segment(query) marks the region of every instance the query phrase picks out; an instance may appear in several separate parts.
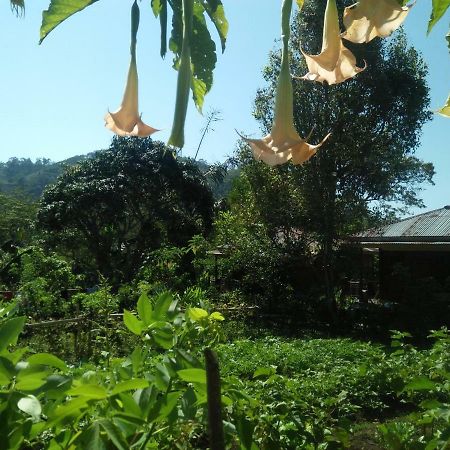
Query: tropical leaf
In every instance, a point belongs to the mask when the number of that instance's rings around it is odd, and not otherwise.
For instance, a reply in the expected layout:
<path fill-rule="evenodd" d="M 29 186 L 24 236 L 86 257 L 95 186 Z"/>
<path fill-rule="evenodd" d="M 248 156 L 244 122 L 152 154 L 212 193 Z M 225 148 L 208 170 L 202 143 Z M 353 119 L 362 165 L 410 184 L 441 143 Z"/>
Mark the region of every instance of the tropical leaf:
<path fill-rule="evenodd" d="M 196 4 L 194 8 L 193 29 L 191 53 L 191 61 L 193 70 L 191 87 L 195 104 L 200 113 L 203 106 L 205 96 L 211 89 L 213 82 L 213 72 L 217 63 L 216 45 L 212 38 L 208 29 L 204 15 L 205 9 L 200 5 Z"/>
<path fill-rule="evenodd" d="M 124 309 L 124 313 L 123 317 L 125 326 L 133 333 L 137 335 L 140 335 L 144 327 L 144 323 L 141 321 L 129 311 Z"/>
<path fill-rule="evenodd" d="M 223 4 L 221 0 L 202 0 L 202 4 L 204 9 L 215 26 L 220 38 L 222 51 L 223 53 L 225 50 L 226 42 L 229 26 L 228 22 L 226 18 L 224 9 Z M 296 0 L 299 1 L 304 1 L 302 0 Z"/>
<path fill-rule="evenodd" d="M 16 317 L 18 318 L 13 318 L 6 321 L 0 325 L 0 352 L 6 349 L 9 345 L 13 345 L 17 343 L 18 337 L 24 326 L 26 318 L 24 317 Z"/>
<path fill-rule="evenodd" d="M 51 0 L 49 7 L 43 13 L 42 22 L 40 32 L 40 44 L 50 32 L 65 20 L 71 16 L 98 1 L 99 0 Z"/>
<path fill-rule="evenodd" d="M 450 0 L 432 0 L 432 12 L 429 20 L 427 33 L 430 33 L 435 24 L 441 19 L 450 5 Z"/>
<path fill-rule="evenodd" d="M 41 353 L 32 355 L 28 358 L 28 362 L 31 364 L 46 365 L 51 367 L 55 367 L 63 372 L 67 371 L 67 367 L 65 363 L 60 359 L 52 354 L 46 353 Z"/>
<path fill-rule="evenodd" d="M 206 94 L 210 91 L 213 83 L 213 72 L 217 63 L 216 45 L 210 35 L 204 15 L 209 10 L 204 7 L 204 2 L 211 11 L 209 4 L 206 0 L 201 3 L 195 3 L 193 17 L 193 29 L 190 44 L 190 50 L 192 74 L 190 84 L 195 104 L 198 110 L 201 112 Z M 182 11 L 181 6 L 174 2 L 173 6 L 172 31 L 169 46 L 170 50 L 175 54 L 173 67 L 177 70 L 179 70 L 183 34 Z"/>
<path fill-rule="evenodd" d="M 206 384 L 206 371 L 203 369 L 191 368 L 193 369 L 184 369 L 180 370 L 177 372 L 180 378 L 185 381 L 188 382 L 195 383 Z"/>

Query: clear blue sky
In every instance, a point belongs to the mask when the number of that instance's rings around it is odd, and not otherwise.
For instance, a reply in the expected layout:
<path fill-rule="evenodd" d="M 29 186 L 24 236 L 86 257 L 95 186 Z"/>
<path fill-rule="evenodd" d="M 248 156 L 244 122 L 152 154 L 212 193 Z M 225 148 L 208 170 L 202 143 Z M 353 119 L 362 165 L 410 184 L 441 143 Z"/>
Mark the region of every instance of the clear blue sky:
<path fill-rule="evenodd" d="M 41 46 L 37 45 L 42 10 L 47 7 L 47 0 L 28 0 L 25 18 L 19 20 L 11 12 L 7 0 L 0 4 L 0 56 L 2 63 L 0 74 L 0 125 L 2 133 L 0 162 L 12 157 L 46 157 L 56 161 L 108 147 L 113 134 L 103 127 L 103 117 L 108 109 L 114 110 L 120 105 L 129 59 L 129 12 L 131 0 L 102 0 L 67 21 L 51 33 Z M 219 161 L 232 154 L 237 140 L 235 128 L 254 136 L 260 135 L 258 125 L 251 115 L 253 102 L 257 88 L 264 85 L 260 72 L 267 61 L 268 51 L 276 46 L 275 41 L 279 36 L 279 18 L 280 0 L 226 0 L 225 5 L 230 27 L 227 51 L 219 57 L 213 89 L 205 101 L 205 110 L 216 108 L 221 109 L 223 120 L 215 125 L 215 131 L 206 138 L 199 157 L 211 162 Z M 159 25 L 152 15 L 149 0 L 141 2 L 141 25 L 138 37 L 138 66 L 140 78 L 140 108 L 144 122 L 163 131 L 153 137 L 164 141 L 168 138 L 173 114 L 176 73 L 171 67 L 171 54 L 164 61 L 159 58 Z M 430 70 L 428 81 L 431 87 L 432 110 L 442 106 L 450 91 L 450 57 L 444 38 L 448 24 L 448 13 L 427 39 L 426 26 L 432 0 L 419 0 L 408 17 L 405 28 L 411 43 L 423 53 Z M 422 145 L 417 153 L 420 158 L 434 163 L 436 169 L 435 186 L 427 188 L 422 194 L 428 210 L 450 204 L 450 120 L 437 115 L 423 130 Z M 187 122 L 185 155 L 194 155 L 204 121 L 191 104 Z"/>

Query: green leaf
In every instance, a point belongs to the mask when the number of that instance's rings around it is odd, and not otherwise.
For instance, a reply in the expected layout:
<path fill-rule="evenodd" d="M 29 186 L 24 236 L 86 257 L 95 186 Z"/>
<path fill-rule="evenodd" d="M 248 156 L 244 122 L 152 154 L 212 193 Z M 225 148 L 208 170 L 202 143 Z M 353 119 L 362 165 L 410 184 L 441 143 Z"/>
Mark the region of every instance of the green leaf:
<path fill-rule="evenodd" d="M 131 393 L 127 392 L 120 392 L 122 393 L 118 394 L 120 400 L 121 406 L 121 408 L 120 408 L 122 412 L 139 418 L 140 417 L 142 416 L 142 412 L 139 406 Z"/>
<path fill-rule="evenodd" d="M 39 418 L 42 412 L 42 408 L 40 402 L 36 397 L 32 395 L 27 395 L 29 396 L 24 397 L 19 400 L 17 405 L 19 409 L 34 418 Z"/>
<path fill-rule="evenodd" d="M 62 371 L 62 372 L 66 372 L 68 369 L 66 365 L 62 360 L 55 356 L 51 354 L 45 353 L 35 354 L 30 356 L 27 361 L 31 364 L 45 365 L 56 368 Z"/>
<path fill-rule="evenodd" d="M 147 326 L 151 324 L 152 320 L 153 310 L 151 302 L 146 293 L 143 293 L 140 297 L 137 304 L 137 310 L 140 318 L 143 322 L 145 326 Z"/>
<path fill-rule="evenodd" d="M 144 360 L 144 357 L 142 348 L 138 346 L 133 351 L 130 356 L 130 358 L 132 365 L 134 375 L 137 375 L 141 367 Z"/>
<path fill-rule="evenodd" d="M 95 422 L 92 425 L 84 429 L 79 435 L 73 443 L 77 443 L 76 448 L 82 448 L 85 450 L 104 450 L 106 447 L 101 437 L 99 424 Z"/>
<path fill-rule="evenodd" d="M 133 379 L 125 381 L 119 383 L 115 385 L 111 392 L 111 395 L 113 395 L 126 391 L 141 389 L 143 389 L 149 387 L 149 383 L 147 380 L 143 379 Z"/>
<path fill-rule="evenodd" d="M 206 310 L 199 308 L 189 308 L 188 311 L 188 315 L 191 320 L 195 322 L 199 321 L 207 317 L 208 317 L 208 313 Z"/>
<path fill-rule="evenodd" d="M 253 374 L 253 378 L 264 377 L 269 377 L 276 374 L 276 369 L 273 367 L 265 367 L 263 368 L 258 368 Z"/>
<path fill-rule="evenodd" d="M 123 317 L 125 326 L 133 333 L 137 335 L 140 335 L 144 328 L 144 325 L 142 321 L 141 321 L 129 311 L 124 309 L 124 313 Z"/>
<path fill-rule="evenodd" d="M 221 40 L 221 44 L 222 52 L 225 50 L 226 42 L 229 26 L 228 22 L 226 18 L 224 9 L 223 4 L 221 0 L 202 0 L 203 6 L 208 15 L 215 26 Z M 304 1 L 302 0 L 296 0 L 299 1 Z"/>
<path fill-rule="evenodd" d="M 154 310 L 153 319 L 156 320 L 161 320 L 165 318 L 173 301 L 173 295 L 169 292 L 162 292 L 158 297 L 154 306 Z"/>
<path fill-rule="evenodd" d="M 120 430 L 115 424 L 108 420 L 105 419 L 98 421 L 99 425 L 104 429 L 112 443 L 116 446 L 117 449 L 122 450 L 129 450 L 130 446 L 128 444 L 126 440 L 122 435 Z"/>
<path fill-rule="evenodd" d="M 210 90 L 213 83 L 213 72 L 215 68 L 217 60 L 216 49 L 216 45 L 209 32 L 204 15 L 204 8 L 197 3 L 194 8 L 193 29 L 191 44 L 191 54 L 192 74 L 191 87 L 193 94 L 193 98 L 197 108 L 201 113 L 205 96 Z"/>
<path fill-rule="evenodd" d="M 241 445 L 241 450 L 251 450 L 253 441 L 253 435 L 255 427 L 255 424 L 249 421 L 245 416 L 242 415 L 237 418 L 236 423 L 236 427 Z"/>
<path fill-rule="evenodd" d="M 436 384 L 428 378 L 423 376 L 417 378 L 413 380 L 404 387 L 403 391 L 415 391 L 432 390 L 435 388 Z"/>
<path fill-rule="evenodd" d="M 49 370 L 43 370 L 37 366 L 32 366 L 20 370 L 17 376 L 17 382 L 15 386 L 16 390 L 29 391 L 33 391 L 39 388 L 44 385 L 49 374 Z"/>
<path fill-rule="evenodd" d="M 216 52 L 216 46 L 209 32 L 204 15 L 208 10 L 213 13 L 215 1 L 208 2 L 204 0 L 200 3 L 195 3 L 193 13 L 192 32 L 190 42 L 190 64 L 184 60 L 184 66 L 180 65 L 180 57 L 182 48 L 183 32 L 181 2 L 173 4 L 172 32 L 169 44 L 171 51 L 175 53 L 174 66 L 177 70 L 185 72 L 189 77 L 189 83 L 197 109 L 201 112 L 203 105 L 205 95 L 210 91 L 213 81 L 213 71 L 215 67 L 217 59 Z M 183 77 L 183 83 L 178 82 L 182 93 L 185 82 Z M 192 69 L 192 74 L 187 73 Z M 178 146 L 178 144 L 172 142 L 172 144 Z"/>
<path fill-rule="evenodd" d="M 182 393 L 178 391 L 176 392 L 172 392 L 167 394 L 165 398 L 163 399 L 163 403 L 160 410 L 159 409 L 158 419 L 163 419 L 172 413 Z"/>
<path fill-rule="evenodd" d="M 155 380 L 155 384 L 158 389 L 162 391 L 164 391 L 168 388 L 171 378 L 171 377 L 168 370 L 166 366 L 162 364 L 158 364 L 156 367 Z"/>
<path fill-rule="evenodd" d="M 39 43 L 41 43 L 50 32 L 62 22 L 72 15 L 95 3 L 97 0 L 51 0 L 49 8 L 43 12 L 42 22 L 40 32 L 40 39 Z"/>
<path fill-rule="evenodd" d="M 165 328 L 161 329 L 159 329 L 155 332 L 152 335 L 154 342 L 161 347 L 166 350 L 171 349 L 174 345 L 174 334 L 172 328 L 169 323 Z"/>
<path fill-rule="evenodd" d="M 59 422 L 67 417 L 75 415 L 79 415 L 80 411 L 85 408 L 88 404 L 89 398 L 82 396 L 69 401 L 57 407 L 49 416 L 51 420 L 48 425 L 49 428 L 55 424 L 55 423 Z"/>
<path fill-rule="evenodd" d="M 14 366 L 12 362 L 8 359 L 1 357 L 0 358 L 0 386 L 4 385 L 8 385 L 15 374 Z"/>
<path fill-rule="evenodd" d="M 156 18 L 157 17 L 160 15 L 162 1 L 160 0 L 151 0 L 151 4 L 152 10 Z"/>
<path fill-rule="evenodd" d="M 0 317 L 5 317 L 9 315 L 16 309 L 17 305 L 15 302 L 13 302 L 6 305 L 0 305 Z"/>
<path fill-rule="evenodd" d="M 203 369 L 197 369 L 193 368 L 195 369 L 184 369 L 177 371 L 177 373 L 181 379 L 187 382 L 195 383 L 206 384 L 206 371 Z"/>
<path fill-rule="evenodd" d="M 221 313 L 217 312 L 213 312 L 209 317 L 210 320 L 220 321 L 224 321 L 225 319 L 223 315 Z"/>
<path fill-rule="evenodd" d="M 450 5 L 450 0 L 432 0 L 432 12 L 429 20 L 427 33 L 430 33 L 435 24 L 441 19 Z"/>
<path fill-rule="evenodd" d="M 26 319 L 25 317 L 16 317 L 18 318 L 13 318 L 6 321 L 0 325 L 0 352 L 6 349 L 9 345 L 13 345 L 17 343 L 18 336 L 23 329 Z"/>
<path fill-rule="evenodd" d="M 108 398 L 108 394 L 105 388 L 101 386 L 90 384 L 83 384 L 68 391 L 68 395 L 75 396 L 81 396 L 99 400 Z"/>

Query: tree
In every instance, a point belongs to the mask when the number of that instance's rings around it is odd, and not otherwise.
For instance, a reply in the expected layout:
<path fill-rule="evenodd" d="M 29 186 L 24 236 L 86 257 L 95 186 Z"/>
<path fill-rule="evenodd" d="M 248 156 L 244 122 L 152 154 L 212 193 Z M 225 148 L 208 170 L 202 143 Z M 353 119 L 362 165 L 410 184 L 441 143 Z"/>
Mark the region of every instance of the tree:
<path fill-rule="evenodd" d="M 38 215 L 38 225 L 47 232 L 47 243 L 69 253 L 82 264 L 98 271 L 114 282 L 130 280 L 142 263 L 146 253 L 165 244 L 183 247 L 193 235 L 208 232 L 212 221 L 213 198 L 204 178 L 197 167 L 188 160 L 178 160 L 160 143 L 150 139 L 124 138 L 114 138 L 109 149 L 97 152 L 94 157 L 66 170 L 58 179 L 54 185 L 47 188 L 41 199 Z"/>
<path fill-rule="evenodd" d="M 16 195 L 0 193 L 0 246 L 9 245 L 25 245 L 29 244 L 33 233 L 33 223 L 35 219 L 36 211 L 36 204 L 27 198 L 21 195 Z"/>
<path fill-rule="evenodd" d="M 341 84 L 331 86 L 300 80 L 295 83 L 294 113 L 297 131 L 305 137 L 313 130 L 309 142 L 316 143 L 331 131 L 332 136 L 309 162 L 299 168 L 291 165 L 271 169 L 253 161 L 247 150 L 240 156 L 244 174 L 251 186 L 252 202 L 260 217 L 272 226 L 274 237 L 279 227 L 299 229 L 318 244 L 325 293 L 330 302 L 334 303 L 335 255 L 339 240 L 349 234 L 362 229 L 375 219 L 385 217 L 397 209 L 423 205 L 417 194 L 422 182 L 431 182 L 434 171 L 432 164 L 421 161 L 413 155 L 419 143 L 422 125 L 430 118 L 428 88 L 425 80 L 427 69 L 419 54 L 408 46 L 404 35 L 399 33 L 389 42 L 377 39 L 366 45 L 348 45 L 358 58 L 361 66 L 367 61 L 368 68 L 353 79 Z M 320 49 L 323 14 L 326 0 L 305 3 L 303 12 L 295 18 L 292 41 L 292 71 L 301 77 L 307 70 L 300 51 L 300 41 L 307 53 L 318 54 Z M 269 87 L 258 91 L 255 106 L 255 115 L 266 132 L 271 126 L 275 85 L 280 63 L 279 52 L 271 53 L 269 65 L 264 72 Z M 272 186 L 279 186 L 280 177 L 287 186 L 284 190 L 272 191 Z M 341 0 L 338 5 L 340 11 L 351 2 Z"/>

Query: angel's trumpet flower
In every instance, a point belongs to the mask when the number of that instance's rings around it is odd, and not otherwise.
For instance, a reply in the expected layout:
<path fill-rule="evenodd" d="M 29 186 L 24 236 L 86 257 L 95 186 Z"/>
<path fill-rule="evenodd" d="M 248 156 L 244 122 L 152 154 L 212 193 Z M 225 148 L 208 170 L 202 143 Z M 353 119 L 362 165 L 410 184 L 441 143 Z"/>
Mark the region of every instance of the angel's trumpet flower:
<path fill-rule="evenodd" d="M 349 41 L 356 43 L 366 43 L 377 37 L 387 37 L 403 23 L 412 5 L 408 6 L 402 6 L 395 0 L 362 0 L 349 7 L 345 8 L 344 13 L 343 20 L 346 31 L 342 36 Z"/>
<path fill-rule="evenodd" d="M 251 146 L 255 159 L 260 160 L 271 166 L 282 164 L 290 160 L 295 164 L 302 164 L 312 157 L 329 136 L 328 134 L 318 145 L 311 145 L 301 138 L 294 127 L 293 110 L 293 91 L 292 82 L 290 74 L 288 45 L 290 33 L 290 18 L 292 7 L 292 0 L 284 0 L 282 8 L 282 35 L 283 45 L 281 67 L 276 91 L 274 121 L 271 130 L 270 134 L 261 139 L 250 139 L 244 138 Z"/>
<path fill-rule="evenodd" d="M 191 44 L 190 44 L 193 25 L 193 16 L 194 0 L 183 0 L 183 36 L 182 47 L 178 72 L 176 99 L 176 104 L 172 129 L 168 144 L 180 148 L 184 147 L 184 129 L 189 99 L 192 74 L 191 61 Z"/>
<path fill-rule="evenodd" d="M 442 108 L 437 111 L 438 113 L 446 117 L 450 117 L 450 96 L 449 96 L 446 103 Z"/>
<path fill-rule="evenodd" d="M 322 47 L 320 55 L 309 55 L 302 51 L 307 63 L 309 72 L 302 78 L 310 81 L 325 82 L 329 84 L 337 84 L 353 77 L 366 68 L 357 67 L 355 57 L 351 51 L 345 47 L 340 36 L 338 12 L 335 0 L 328 0 L 325 12 Z"/>
<path fill-rule="evenodd" d="M 133 136 L 146 137 L 159 130 L 147 125 L 141 120 L 138 107 L 138 77 L 136 61 L 136 37 L 139 24 L 139 8 L 135 0 L 132 7 L 131 14 L 131 26 L 132 30 L 131 49 L 131 57 L 126 86 L 122 102 L 120 107 L 117 111 L 106 114 L 105 119 L 105 126 L 119 136 Z"/>

